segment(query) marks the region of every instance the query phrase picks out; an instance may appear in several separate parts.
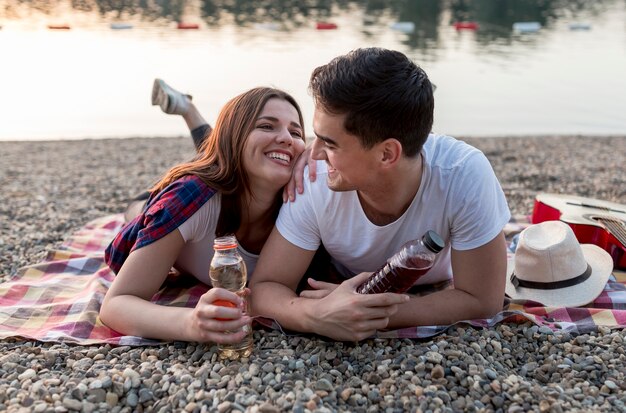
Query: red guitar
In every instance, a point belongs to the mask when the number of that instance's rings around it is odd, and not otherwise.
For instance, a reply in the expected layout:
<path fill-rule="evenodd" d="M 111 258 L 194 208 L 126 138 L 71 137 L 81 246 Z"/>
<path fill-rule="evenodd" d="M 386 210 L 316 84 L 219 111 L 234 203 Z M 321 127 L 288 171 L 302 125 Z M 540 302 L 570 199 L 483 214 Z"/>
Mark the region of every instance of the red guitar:
<path fill-rule="evenodd" d="M 543 194 L 537 195 L 531 220 L 533 224 L 551 220 L 560 220 L 570 225 L 580 243 L 594 244 L 606 250 L 614 260 L 614 267 L 622 270 L 626 270 L 626 206 L 610 202 L 588 198 L 556 194 Z"/>

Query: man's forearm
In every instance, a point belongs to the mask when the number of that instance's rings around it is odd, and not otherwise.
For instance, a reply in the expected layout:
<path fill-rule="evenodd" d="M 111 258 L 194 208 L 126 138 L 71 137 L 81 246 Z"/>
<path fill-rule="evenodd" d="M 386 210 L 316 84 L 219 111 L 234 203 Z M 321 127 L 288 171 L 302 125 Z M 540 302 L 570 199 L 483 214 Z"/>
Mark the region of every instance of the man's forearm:
<path fill-rule="evenodd" d="M 299 297 L 293 290 L 282 284 L 269 281 L 264 281 L 254 285 L 251 297 L 251 307 L 253 316 L 261 316 L 274 319 L 284 328 L 295 331 L 306 332 L 313 332 L 309 316 L 309 311 L 314 300 Z"/>
<path fill-rule="evenodd" d="M 400 306 L 397 313 L 390 318 L 388 329 L 394 329 L 424 325 L 448 325 L 463 320 L 482 318 L 489 318 L 502 309 L 504 293 L 500 299 L 496 297 L 477 297 L 459 289 L 448 289 L 423 296 L 412 296 L 409 302 Z"/>

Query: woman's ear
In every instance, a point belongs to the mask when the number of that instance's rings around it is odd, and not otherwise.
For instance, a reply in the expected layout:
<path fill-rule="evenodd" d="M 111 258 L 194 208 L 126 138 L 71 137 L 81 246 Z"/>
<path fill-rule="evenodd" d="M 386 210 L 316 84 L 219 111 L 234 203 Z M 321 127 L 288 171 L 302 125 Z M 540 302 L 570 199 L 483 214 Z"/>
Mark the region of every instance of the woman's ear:
<path fill-rule="evenodd" d="M 402 145 L 398 140 L 393 138 L 389 138 L 379 144 L 381 152 L 381 163 L 388 166 L 392 166 L 401 158 L 402 154 Z"/>

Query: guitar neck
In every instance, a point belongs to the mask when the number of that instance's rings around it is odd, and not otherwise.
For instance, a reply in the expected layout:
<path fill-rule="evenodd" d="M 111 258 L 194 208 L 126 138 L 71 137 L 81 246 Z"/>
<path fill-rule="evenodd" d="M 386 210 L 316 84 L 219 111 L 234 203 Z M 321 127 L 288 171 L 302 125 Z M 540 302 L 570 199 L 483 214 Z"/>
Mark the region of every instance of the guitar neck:
<path fill-rule="evenodd" d="M 614 208 L 597 205 L 585 203 L 583 202 L 577 202 L 567 201 L 566 204 L 568 205 L 577 206 L 585 208 L 597 209 L 602 211 L 611 212 L 615 212 L 619 213 L 626 214 L 626 210 L 614 209 Z"/>

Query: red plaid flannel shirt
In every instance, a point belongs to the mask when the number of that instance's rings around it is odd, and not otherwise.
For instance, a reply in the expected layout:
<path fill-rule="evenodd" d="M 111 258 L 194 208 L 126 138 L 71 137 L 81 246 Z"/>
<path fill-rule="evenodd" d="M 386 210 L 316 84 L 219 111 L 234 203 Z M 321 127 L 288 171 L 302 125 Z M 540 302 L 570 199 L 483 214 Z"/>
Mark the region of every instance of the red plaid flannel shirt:
<path fill-rule="evenodd" d="M 127 224 L 117 235 L 105 251 L 105 260 L 108 266 L 117 274 L 128 256 L 133 251 L 149 244 L 163 237 L 181 225 L 197 211 L 216 193 L 215 189 L 211 188 L 198 177 L 194 175 L 188 175 L 175 181 L 157 194 L 152 193 L 141 214 Z"/>

